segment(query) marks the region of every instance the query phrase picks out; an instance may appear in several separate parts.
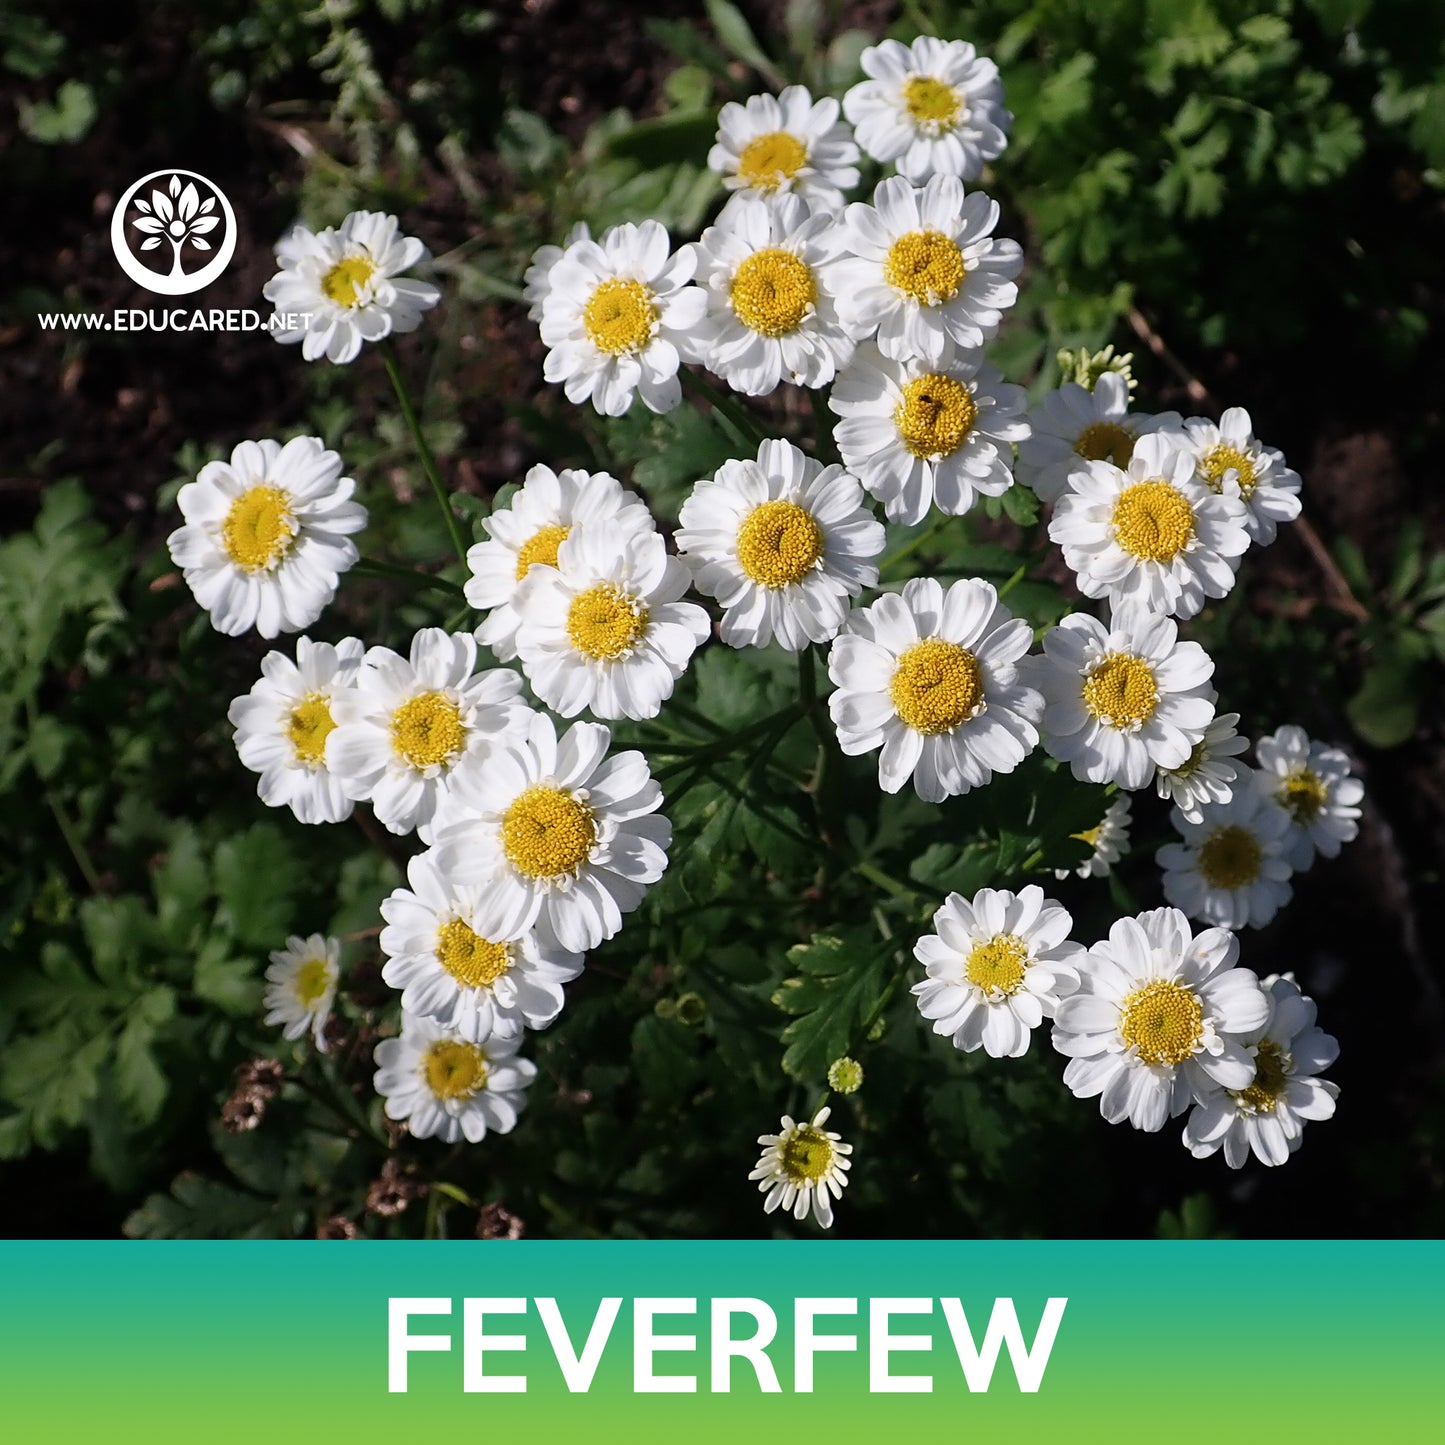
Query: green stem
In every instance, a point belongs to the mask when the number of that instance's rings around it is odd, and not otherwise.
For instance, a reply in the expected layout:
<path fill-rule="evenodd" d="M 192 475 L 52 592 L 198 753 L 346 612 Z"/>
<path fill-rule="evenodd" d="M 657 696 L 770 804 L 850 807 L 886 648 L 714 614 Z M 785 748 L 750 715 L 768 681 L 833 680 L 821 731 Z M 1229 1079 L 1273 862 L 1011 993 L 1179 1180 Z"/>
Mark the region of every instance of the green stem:
<path fill-rule="evenodd" d="M 420 588 L 430 588 L 444 591 L 457 596 L 463 595 L 463 589 L 459 584 L 439 576 L 370 558 L 362 558 L 353 564 L 352 570 L 361 574 L 405 581 Z"/>
<path fill-rule="evenodd" d="M 67 814 L 58 796 L 36 768 L 36 776 L 40 780 L 44 798 L 79 872 L 93 893 L 103 892 L 99 874 L 76 827 Z M 28 730 L 32 737 L 39 722 L 33 698 L 27 696 L 25 703 Z"/>
<path fill-rule="evenodd" d="M 684 386 L 706 401 L 721 418 L 727 421 L 737 440 L 746 445 L 750 440 L 755 449 L 766 437 L 766 432 L 745 408 L 713 386 L 697 373 L 683 366 L 679 371 Z"/>
<path fill-rule="evenodd" d="M 736 733 L 721 736 L 714 742 L 699 747 L 686 759 L 670 765 L 653 773 L 654 779 L 660 783 L 669 776 L 704 765 L 709 762 L 729 756 L 744 743 L 773 729 L 784 729 L 801 717 L 805 711 L 801 705 L 795 704 L 754 723 Z"/>
<path fill-rule="evenodd" d="M 880 566 L 880 577 L 888 576 L 895 571 L 899 563 L 913 554 L 935 538 L 954 518 L 944 515 L 911 540 L 905 543 L 883 560 Z"/>
<path fill-rule="evenodd" d="M 999 589 L 998 596 L 1002 601 L 1025 576 L 1027 572 L 1027 564 L 1020 566 Z"/>
<path fill-rule="evenodd" d="M 853 864 L 854 871 L 861 877 L 871 882 L 893 896 L 913 903 L 921 896 L 917 890 L 902 883 L 867 861 L 859 861 Z"/>

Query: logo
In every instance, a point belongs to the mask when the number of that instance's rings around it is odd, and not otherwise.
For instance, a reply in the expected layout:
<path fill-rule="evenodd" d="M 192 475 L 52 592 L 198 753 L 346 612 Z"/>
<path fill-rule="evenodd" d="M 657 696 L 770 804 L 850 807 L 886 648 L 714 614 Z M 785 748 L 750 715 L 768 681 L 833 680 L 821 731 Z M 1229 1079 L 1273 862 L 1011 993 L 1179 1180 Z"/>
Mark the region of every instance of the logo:
<path fill-rule="evenodd" d="M 199 291 L 220 277 L 234 254 L 238 234 L 234 213 L 224 193 L 204 176 L 182 169 L 169 168 L 146 175 L 132 184 L 117 203 L 111 222 L 111 245 L 120 267 L 136 284 L 158 295 L 179 296 Z"/>

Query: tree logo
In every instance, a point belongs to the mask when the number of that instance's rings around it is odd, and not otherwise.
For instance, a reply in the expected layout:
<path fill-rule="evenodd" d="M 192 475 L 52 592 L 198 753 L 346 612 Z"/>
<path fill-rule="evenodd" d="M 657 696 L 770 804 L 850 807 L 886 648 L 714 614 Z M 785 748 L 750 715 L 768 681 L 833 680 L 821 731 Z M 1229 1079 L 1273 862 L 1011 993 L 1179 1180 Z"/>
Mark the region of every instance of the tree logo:
<path fill-rule="evenodd" d="M 126 274 L 140 286 L 158 295 L 179 296 L 199 291 L 219 278 L 234 254 L 238 234 L 234 213 L 224 193 L 204 176 L 182 169 L 171 168 L 148 174 L 132 184 L 117 204 L 111 222 L 111 245 L 117 260 Z M 154 269 L 141 257 L 151 255 L 161 269 Z M 168 246 L 171 266 L 163 268 Z"/>

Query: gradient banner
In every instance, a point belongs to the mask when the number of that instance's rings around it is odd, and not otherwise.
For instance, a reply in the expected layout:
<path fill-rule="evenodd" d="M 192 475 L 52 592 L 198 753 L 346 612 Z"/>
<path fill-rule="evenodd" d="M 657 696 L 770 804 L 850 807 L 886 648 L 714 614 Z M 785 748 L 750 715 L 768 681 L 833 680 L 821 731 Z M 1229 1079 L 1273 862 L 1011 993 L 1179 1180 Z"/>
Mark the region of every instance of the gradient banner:
<path fill-rule="evenodd" d="M 1438 1438 L 1445 1401 L 1445 1246 L 1435 1243 L 1263 1242 L 936 1242 L 636 1243 L 458 1242 L 420 1243 L 0 1243 L 0 1388 L 9 1440 L 227 1442 L 478 1440 L 619 1442 L 860 1441 L 880 1438 L 1073 1442 L 1210 1442 L 1245 1434 L 1323 1442 Z"/>

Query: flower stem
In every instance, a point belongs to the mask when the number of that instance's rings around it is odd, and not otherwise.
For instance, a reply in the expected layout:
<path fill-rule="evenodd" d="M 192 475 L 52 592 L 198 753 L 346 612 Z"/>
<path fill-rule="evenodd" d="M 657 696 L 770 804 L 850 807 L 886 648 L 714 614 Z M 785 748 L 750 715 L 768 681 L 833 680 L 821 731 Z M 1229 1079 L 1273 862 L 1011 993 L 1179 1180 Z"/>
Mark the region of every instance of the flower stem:
<path fill-rule="evenodd" d="M 458 584 L 440 576 L 370 558 L 360 558 L 353 566 L 353 570 L 362 574 L 395 579 L 405 581 L 416 587 L 438 589 L 457 596 L 462 596 L 462 589 Z"/>
<path fill-rule="evenodd" d="M 886 577 L 894 573 L 899 563 L 935 539 L 942 530 L 955 519 L 951 516 L 942 516 L 912 539 L 904 543 L 880 563 L 880 577 Z"/>
<path fill-rule="evenodd" d="M 678 371 L 685 387 L 709 403 L 712 408 L 729 426 L 739 441 L 745 444 L 750 440 L 755 447 L 766 438 L 766 433 L 758 422 L 745 408 L 706 381 L 700 374 L 683 367 Z"/>

